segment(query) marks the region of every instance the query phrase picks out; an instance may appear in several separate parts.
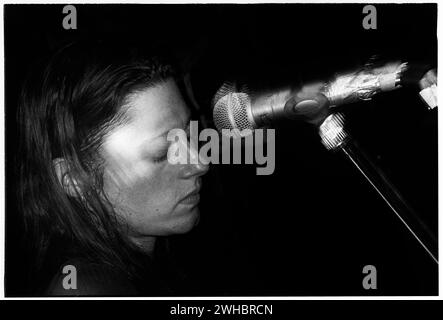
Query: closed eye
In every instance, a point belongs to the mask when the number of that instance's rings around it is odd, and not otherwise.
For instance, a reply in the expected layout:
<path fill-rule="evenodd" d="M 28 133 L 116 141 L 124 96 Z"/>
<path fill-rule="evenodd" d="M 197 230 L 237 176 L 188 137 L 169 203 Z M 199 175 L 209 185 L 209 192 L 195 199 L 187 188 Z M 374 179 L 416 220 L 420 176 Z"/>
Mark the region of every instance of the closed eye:
<path fill-rule="evenodd" d="M 162 155 L 158 157 L 154 157 L 153 160 L 154 163 L 160 163 L 166 160 L 167 158 L 167 152 Z"/>
<path fill-rule="evenodd" d="M 170 144 L 168 143 L 162 143 L 162 147 L 156 148 L 156 150 L 145 151 L 144 158 L 155 163 L 160 163 L 166 160 L 167 158 L 169 148 Z"/>

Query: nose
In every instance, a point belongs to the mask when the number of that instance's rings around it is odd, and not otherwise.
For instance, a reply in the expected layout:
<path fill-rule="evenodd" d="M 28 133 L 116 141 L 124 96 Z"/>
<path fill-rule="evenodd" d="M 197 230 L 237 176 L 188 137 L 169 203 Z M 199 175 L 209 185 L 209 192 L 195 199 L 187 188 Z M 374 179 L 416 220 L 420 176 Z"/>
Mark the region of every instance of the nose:
<path fill-rule="evenodd" d="M 189 164 L 184 168 L 183 175 L 184 178 L 197 177 L 206 174 L 209 169 L 209 166 L 205 164 L 203 164 L 199 162 L 198 164 Z"/>
<path fill-rule="evenodd" d="M 183 170 L 183 174 L 184 178 L 194 177 L 197 176 L 197 177 L 206 174 L 209 169 L 209 165 L 207 164 L 208 162 L 201 158 L 199 154 L 198 149 L 189 147 L 188 149 L 190 162 L 189 164 L 184 165 Z"/>

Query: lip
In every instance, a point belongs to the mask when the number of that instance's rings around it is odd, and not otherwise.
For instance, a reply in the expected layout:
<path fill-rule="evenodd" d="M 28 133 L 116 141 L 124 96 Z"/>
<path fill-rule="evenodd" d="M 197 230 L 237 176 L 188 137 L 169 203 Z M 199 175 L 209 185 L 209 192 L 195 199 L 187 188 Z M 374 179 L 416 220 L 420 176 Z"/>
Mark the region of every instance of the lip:
<path fill-rule="evenodd" d="M 193 192 L 187 196 L 180 201 L 182 204 L 191 205 L 195 205 L 199 203 L 200 199 L 200 194 L 197 192 Z"/>
<path fill-rule="evenodd" d="M 186 204 L 193 205 L 198 204 L 200 200 L 200 196 L 199 192 L 201 188 L 201 185 L 199 181 L 197 181 L 197 187 L 180 200 L 181 203 Z"/>

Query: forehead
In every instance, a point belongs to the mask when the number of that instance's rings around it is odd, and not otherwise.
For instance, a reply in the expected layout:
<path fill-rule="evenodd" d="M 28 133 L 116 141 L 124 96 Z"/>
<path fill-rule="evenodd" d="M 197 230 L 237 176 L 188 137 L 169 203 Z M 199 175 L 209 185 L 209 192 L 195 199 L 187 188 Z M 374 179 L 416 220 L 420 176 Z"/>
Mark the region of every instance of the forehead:
<path fill-rule="evenodd" d="M 127 111 L 132 126 L 150 135 L 156 136 L 161 134 L 165 131 L 175 128 L 181 128 L 188 123 L 190 111 L 186 105 L 174 80 L 171 79 L 138 92 L 130 97 L 128 103 L 129 107 Z"/>

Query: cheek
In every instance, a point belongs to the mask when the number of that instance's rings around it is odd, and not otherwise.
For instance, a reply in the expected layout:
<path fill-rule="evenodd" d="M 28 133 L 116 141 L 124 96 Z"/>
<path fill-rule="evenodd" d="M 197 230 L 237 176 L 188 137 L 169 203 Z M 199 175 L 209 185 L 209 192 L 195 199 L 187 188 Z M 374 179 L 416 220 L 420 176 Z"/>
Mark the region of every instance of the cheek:
<path fill-rule="evenodd" d="M 137 207 L 142 206 L 138 209 L 143 209 L 142 211 L 150 210 L 159 213 L 167 213 L 176 203 L 178 195 L 177 184 L 177 180 L 173 174 L 161 171 L 152 175 L 139 179 L 133 184 L 125 190 L 127 201 Z"/>
<path fill-rule="evenodd" d="M 113 187 L 112 201 L 118 215 L 123 219 L 130 229 L 129 231 L 135 235 L 142 235 L 161 236 L 188 232 L 197 223 L 199 214 L 198 208 L 193 208 L 191 213 L 187 207 L 180 206 L 178 202 L 183 194 L 179 188 L 179 182 L 175 173 L 162 171 L 152 175 L 143 179 L 139 179 L 130 185 L 116 186 Z"/>
<path fill-rule="evenodd" d="M 111 154 L 107 154 L 105 167 L 104 184 L 105 192 L 119 217 L 130 227 L 128 231 L 137 235 L 166 235 L 187 232 L 193 226 L 198 215 L 198 209 L 193 208 L 191 213 L 189 209 L 177 203 L 189 190 L 181 178 L 180 167 L 176 165 L 170 165 L 167 161 L 160 163 L 154 163 L 142 158 L 138 154 L 132 158 L 129 153 L 120 152 Z"/>
<path fill-rule="evenodd" d="M 143 175 L 136 174 L 132 171 L 122 171 L 121 165 L 117 170 L 115 167 L 106 169 L 105 182 L 105 191 L 114 207 L 116 212 L 128 225 L 131 231 L 137 234 L 152 235 L 166 235 L 174 233 L 188 232 L 179 230 L 185 227 L 188 229 L 187 225 L 194 225 L 189 221 L 189 214 L 184 214 L 182 206 L 176 205 L 184 193 L 180 188 L 180 184 L 179 173 L 176 166 L 172 166 L 167 164 L 162 165 L 156 164 L 145 167 Z M 121 180 L 121 176 L 126 177 Z M 141 168 L 141 165 L 135 167 Z"/>
<path fill-rule="evenodd" d="M 112 196 L 116 206 L 120 205 L 126 207 L 128 210 L 138 212 L 149 212 L 159 213 L 167 211 L 171 206 L 175 205 L 175 199 L 178 195 L 176 174 L 172 171 L 165 170 L 164 166 L 144 164 L 139 164 L 126 168 L 119 166 L 110 168 L 107 172 L 107 182 L 108 195 Z"/>

